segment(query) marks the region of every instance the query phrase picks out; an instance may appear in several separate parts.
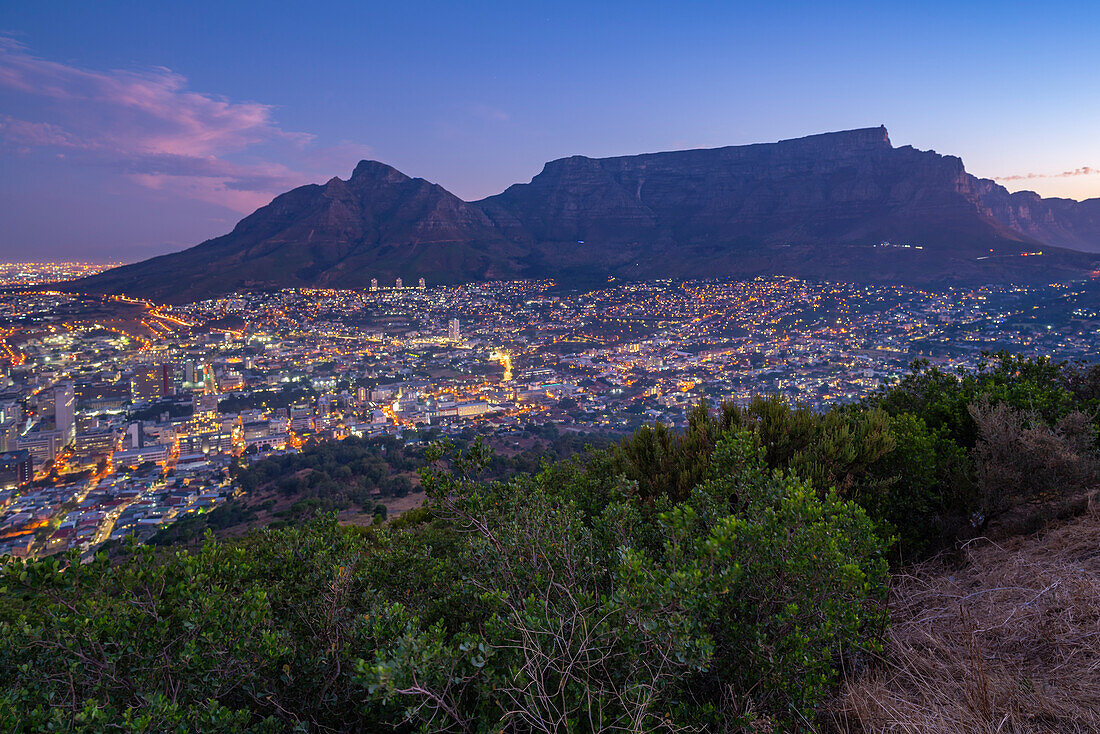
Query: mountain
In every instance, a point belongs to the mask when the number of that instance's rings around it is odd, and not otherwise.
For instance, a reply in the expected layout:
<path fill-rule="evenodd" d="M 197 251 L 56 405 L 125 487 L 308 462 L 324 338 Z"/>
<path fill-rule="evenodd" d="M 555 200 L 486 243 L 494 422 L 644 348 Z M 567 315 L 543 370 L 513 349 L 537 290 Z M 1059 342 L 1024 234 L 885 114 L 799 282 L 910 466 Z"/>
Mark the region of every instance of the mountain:
<path fill-rule="evenodd" d="M 85 290 L 136 295 L 169 302 L 185 302 L 236 290 L 293 287 L 366 287 L 371 277 L 405 273 L 406 278 L 423 275 L 435 282 L 451 279 L 456 271 L 469 279 L 508 277 L 519 268 L 512 258 L 522 254 L 514 244 L 507 241 L 479 207 L 464 202 L 437 185 L 411 178 L 380 162 L 361 161 L 347 182 L 335 177 L 323 185 L 306 185 L 287 192 L 239 222 L 230 233 L 191 248 L 111 270 L 76 283 Z"/>
<path fill-rule="evenodd" d="M 423 277 L 431 284 L 518 277 L 553 277 L 569 281 L 605 281 L 608 276 L 627 278 L 746 276 L 779 273 L 811 278 L 919 283 L 1050 280 L 1081 275 L 1095 258 L 1061 247 L 1100 250 L 1097 210 L 1090 202 L 1030 199 L 968 174 L 959 158 L 891 144 L 885 127 L 817 135 L 774 143 L 598 159 L 576 156 L 549 162 L 533 180 L 477 202 L 464 202 L 440 187 L 377 162 L 361 161 L 349 179 L 295 188 L 243 219 L 230 233 L 183 251 L 122 267 L 71 284 L 74 289 L 136 295 L 180 303 L 236 290 L 310 286 L 364 288 L 375 277 L 383 284 Z M 1019 257 L 1042 250 L 1040 257 Z"/>
<path fill-rule="evenodd" d="M 1010 193 L 1003 187 L 988 179 L 978 179 L 976 185 L 982 203 L 993 217 L 1010 228 L 1050 245 L 1100 254 L 1100 198 L 1078 201 L 1060 198 L 1043 198 L 1034 192 L 1026 191 Z"/>

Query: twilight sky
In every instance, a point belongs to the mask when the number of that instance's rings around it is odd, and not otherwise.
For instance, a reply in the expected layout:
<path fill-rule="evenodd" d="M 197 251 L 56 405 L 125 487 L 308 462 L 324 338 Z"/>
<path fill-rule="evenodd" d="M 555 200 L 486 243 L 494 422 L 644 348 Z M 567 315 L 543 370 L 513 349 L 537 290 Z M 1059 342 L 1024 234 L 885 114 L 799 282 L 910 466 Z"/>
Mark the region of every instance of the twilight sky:
<path fill-rule="evenodd" d="M 230 230 L 237 219 L 295 185 L 348 176 L 359 158 L 374 158 L 438 183 L 466 200 L 480 198 L 536 175 L 546 160 L 574 154 L 601 156 L 774 141 L 818 132 L 886 124 L 893 143 L 962 156 L 970 173 L 997 178 L 1010 189 L 1081 199 L 1100 195 L 1100 2 L 927 1 L 913 2 L 512 2 L 210 2 L 7 0 L 0 4 L 0 261 L 134 260 L 186 247 Z"/>

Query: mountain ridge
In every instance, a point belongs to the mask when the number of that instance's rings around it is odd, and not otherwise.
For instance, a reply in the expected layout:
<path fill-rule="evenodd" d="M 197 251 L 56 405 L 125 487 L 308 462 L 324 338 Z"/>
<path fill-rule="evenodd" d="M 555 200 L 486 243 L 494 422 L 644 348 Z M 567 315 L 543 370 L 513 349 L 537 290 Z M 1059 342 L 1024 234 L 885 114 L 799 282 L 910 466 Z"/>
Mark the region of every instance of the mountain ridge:
<path fill-rule="evenodd" d="M 778 142 L 600 158 L 575 155 L 550 161 L 528 183 L 515 183 L 499 194 L 468 203 L 423 178 L 412 178 L 383 162 L 360 160 L 349 178 L 297 187 L 242 219 L 231 232 L 188 249 L 119 268 L 73 283 L 71 287 L 94 292 L 114 292 L 179 303 L 239 290 L 310 286 L 364 288 L 375 277 L 382 283 L 423 277 L 433 284 L 536 276 L 596 282 L 609 278 L 749 276 L 776 273 L 808 278 L 911 283 L 1033 281 L 1078 277 L 1092 266 L 1092 256 L 1063 248 L 1066 244 L 1100 251 L 1100 199 L 1070 203 L 1010 193 L 992 181 L 968 174 L 961 159 L 907 146 L 894 147 L 884 126 L 820 134 Z M 1040 251 L 1044 257 L 1020 258 L 1020 254 Z M 914 247 L 882 247 L 882 242 Z"/>

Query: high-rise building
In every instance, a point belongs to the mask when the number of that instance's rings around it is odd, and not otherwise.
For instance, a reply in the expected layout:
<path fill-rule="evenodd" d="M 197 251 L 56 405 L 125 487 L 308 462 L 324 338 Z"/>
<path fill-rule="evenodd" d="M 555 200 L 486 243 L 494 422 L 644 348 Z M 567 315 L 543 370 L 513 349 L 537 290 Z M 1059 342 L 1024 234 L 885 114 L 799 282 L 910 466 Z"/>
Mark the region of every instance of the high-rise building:
<path fill-rule="evenodd" d="M 399 288 L 403 288 L 403 282 L 402 278 L 398 277 L 396 280 L 396 288 L 401 289 Z"/>
<path fill-rule="evenodd" d="M 422 289 L 426 288 L 426 283 L 425 278 L 421 277 L 420 277 L 418 282 L 418 286 L 421 290 Z"/>
<path fill-rule="evenodd" d="M 458 318 L 451 318 L 448 324 L 448 337 L 450 340 L 457 341 L 460 339 L 460 322 Z"/>
<path fill-rule="evenodd" d="M 0 422 L 0 451 L 8 452 L 14 446 L 16 437 L 18 437 L 20 424 L 15 420 L 10 418 Z"/>
<path fill-rule="evenodd" d="M 11 420 L 18 424 L 23 420 L 23 407 L 17 400 L 0 400 L 0 421 L 6 421 Z"/>
<path fill-rule="evenodd" d="M 26 450 L 19 450 L 0 454 L 0 489 L 10 489 L 30 483 L 33 479 L 33 462 L 30 452 Z"/>
<path fill-rule="evenodd" d="M 64 383 L 55 388 L 55 421 L 62 445 L 67 444 L 75 435 L 75 391 L 72 383 Z"/>
<path fill-rule="evenodd" d="M 131 393 L 134 401 L 151 401 L 159 399 L 165 395 L 166 379 L 163 366 L 157 365 L 143 366 L 135 369 L 131 382 Z"/>
<path fill-rule="evenodd" d="M 378 282 L 377 278 L 372 278 L 370 282 L 370 290 L 373 291 L 377 291 L 378 289 Z"/>
<path fill-rule="evenodd" d="M 74 449 L 77 454 L 93 456 L 110 455 L 116 450 L 119 442 L 117 433 L 114 429 L 106 428 L 99 428 L 77 433 L 74 442 Z"/>
<path fill-rule="evenodd" d="M 161 387 L 162 396 L 166 397 L 175 394 L 176 390 L 176 376 L 174 367 L 168 363 L 164 363 L 159 366 L 161 373 L 162 386 Z"/>
<path fill-rule="evenodd" d="M 129 439 L 129 448 L 145 448 L 145 442 L 144 425 L 142 421 L 138 421 L 133 423 L 128 427 L 127 432 Z"/>
<path fill-rule="evenodd" d="M 289 411 L 290 415 L 290 428 L 296 432 L 300 432 L 310 430 L 312 426 L 313 410 L 308 406 L 302 405 L 300 406 L 291 406 Z"/>
<path fill-rule="evenodd" d="M 53 461 L 62 445 L 60 431 L 32 431 L 16 437 L 14 449 L 9 450 L 27 450 L 36 464 L 40 466 Z"/>

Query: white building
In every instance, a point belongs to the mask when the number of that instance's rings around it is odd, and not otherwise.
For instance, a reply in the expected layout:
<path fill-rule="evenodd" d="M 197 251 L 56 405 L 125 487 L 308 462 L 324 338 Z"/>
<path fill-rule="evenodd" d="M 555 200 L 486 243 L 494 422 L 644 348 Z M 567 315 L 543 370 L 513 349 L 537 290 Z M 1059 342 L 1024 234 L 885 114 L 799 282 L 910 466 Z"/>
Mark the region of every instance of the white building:
<path fill-rule="evenodd" d="M 57 430 L 60 436 L 62 446 L 69 443 L 75 437 L 75 392 L 72 382 L 59 384 L 55 390 L 55 418 Z"/>

